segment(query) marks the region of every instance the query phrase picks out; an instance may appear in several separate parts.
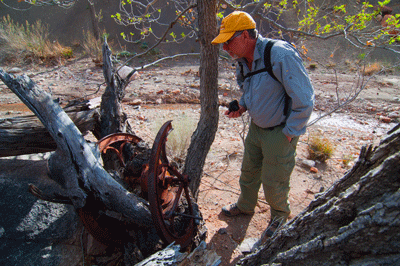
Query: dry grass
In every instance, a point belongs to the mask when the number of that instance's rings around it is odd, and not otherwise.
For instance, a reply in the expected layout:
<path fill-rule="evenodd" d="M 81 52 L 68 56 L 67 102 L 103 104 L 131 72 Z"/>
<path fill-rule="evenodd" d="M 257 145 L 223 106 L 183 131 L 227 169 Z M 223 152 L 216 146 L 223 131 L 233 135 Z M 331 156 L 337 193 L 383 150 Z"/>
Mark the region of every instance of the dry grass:
<path fill-rule="evenodd" d="M 362 73 L 363 73 L 364 76 L 369 76 L 373 75 L 373 74 L 378 72 L 381 71 L 382 67 L 379 63 L 374 63 L 368 66 L 365 66 Z"/>
<path fill-rule="evenodd" d="M 169 135 L 166 143 L 166 147 L 167 153 L 172 162 L 179 168 L 183 166 L 190 143 L 191 137 L 195 129 L 197 124 L 195 119 L 186 115 L 183 113 L 178 116 L 179 117 L 174 117 L 174 120 L 172 124 L 173 129 Z M 157 120 L 154 124 L 155 128 L 154 129 L 158 131 L 163 123 Z"/>
<path fill-rule="evenodd" d="M 333 144 L 326 138 L 324 138 L 318 135 L 312 135 L 310 139 L 308 147 L 308 159 L 313 160 L 317 160 L 321 162 L 325 162 L 327 160 L 332 157 L 334 150 Z"/>
<path fill-rule="evenodd" d="M 102 41 L 96 38 L 92 32 L 90 31 L 85 32 L 84 30 L 84 36 L 82 44 L 82 47 L 87 55 L 97 64 L 99 64 L 103 61 L 102 56 Z"/>
<path fill-rule="evenodd" d="M 66 59 L 72 57 L 73 53 L 71 48 L 62 46 L 58 41 L 50 41 L 48 27 L 39 21 L 31 25 L 27 21 L 25 25 L 19 25 L 18 23 L 14 23 L 11 18 L 7 14 L 0 23 L 0 49 L 4 59 L 8 61 L 22 61 L 25 63 L 33 63 L 31 62 L 40 63 L 60 63 L 60 60 Z"/>

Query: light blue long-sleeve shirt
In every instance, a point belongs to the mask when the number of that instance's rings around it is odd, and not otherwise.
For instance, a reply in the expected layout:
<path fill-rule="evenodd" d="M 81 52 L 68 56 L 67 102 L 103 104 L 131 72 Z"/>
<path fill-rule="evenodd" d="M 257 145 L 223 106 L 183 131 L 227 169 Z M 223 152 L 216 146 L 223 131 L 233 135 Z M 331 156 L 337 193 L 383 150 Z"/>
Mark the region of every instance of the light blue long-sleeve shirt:
<path fill-rule="evenodd" d="M 314 90 L 308 75 L 301 59 L 296 49 L 290 44 L 284 41 L 277 41 L 271 49 L 271 61 L 273 72 L 280 82 L 277 81 L 266 72 L 259 73 L 244 79 L 244 76 L 250 71 L 244 59 L 238 59 L 242 67 L 239 64 L 236 71 L 237 81 L 243 92 L 239 105 L 246 107 L 253 122 L 260 127 L 267 128 L 286 123 L 282 133 L 291 138 L 305 133 L 306 129 L 306 125 L 311 115 L 314 103 Z M 264 53 L 265 47 L 269 39 L 259 36 L 256 43 L 252 65 L 252 72 L 265 68 L 264 61 Z M 288 111 L 285 116 L 285 103 L 289 104 Z M 285 101 L 285 94 L 289 96 L 289 102 Z"/>

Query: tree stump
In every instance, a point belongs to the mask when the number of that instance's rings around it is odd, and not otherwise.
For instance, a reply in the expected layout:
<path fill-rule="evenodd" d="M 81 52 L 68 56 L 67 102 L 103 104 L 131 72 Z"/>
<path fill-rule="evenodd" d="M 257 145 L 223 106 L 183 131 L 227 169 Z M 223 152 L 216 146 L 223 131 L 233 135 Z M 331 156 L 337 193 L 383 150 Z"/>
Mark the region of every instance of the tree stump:
<path fill-rule="evenodd" d="M 307 208 L 275 233 L 267 242 L 256 251 L 240 261 L 239 265 L 366 265 L 400 265 L 400 132 L 400 124 L 388 132 L 388 136 L 382 140 L 377 147 L 363 146 L 358 160 L 352 169 L 348 172 L 327 191 L 317 195 Z"/>

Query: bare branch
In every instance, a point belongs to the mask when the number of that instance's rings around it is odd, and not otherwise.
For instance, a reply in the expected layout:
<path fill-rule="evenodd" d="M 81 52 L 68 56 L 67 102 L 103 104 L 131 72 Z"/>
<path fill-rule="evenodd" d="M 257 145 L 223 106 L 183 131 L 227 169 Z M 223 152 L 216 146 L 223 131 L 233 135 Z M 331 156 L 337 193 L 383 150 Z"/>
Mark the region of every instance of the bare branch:
<path fill-rule="evenodd" d="M 198 56 L 201 54 L 199 53 L 189 53 L 185 54 L 178 54 L 171 56 L 164 57 L 153 62 L 149 64 L 136 68 L 134 68 L 136 71 L 147 68 L 151 66 L 155 65 L 162 61 L 169 59 L 178 58 L 176 57 L 185 56 Z"/>
<path fill-rule="evenodd" d="M 340 103 L 340 101 L 338 101 L 338 105 L 330 111 L 319 116 L 307 124 L 307 127 L 311 126 L 315 124 L 320 120 L 323 118 L 328 116 L 336 112 L 345 106 L 357 99 L 357 98 L 361 92 L 365 89 L 367 85 L 372 79 L 388 70 L 388 68 L 383 68 L 380 71 L 372 75 L 364 82 L 364 80 L 365 76 L 362 77 L 361 83 L 356 89 L 353 94 L 348 97 L 344 102 Z M 395 68 L 399 66 L 400 66 L 400 63 L 399 63 L 389 68 Z M 356 82 L 360 82 L 359 80 Z M 338 98 L 339 100 L 339 96 L 337 96 Z M 360 75 L 362 75 L 361 72 Z"/>
<path fill-rule="evenodd" d="M 61 0 L 63 1 L 57 0 L 23 0 L 23 1 L 32 5 L 39 6 L 58 6 L 64 8 L 70 8 L 75 4 L 77 0 Z"/>
<path fill-rule="evenodd" d="M 159 39 L 159 41 L 149 48 L 144 52 L 136 55 L 128 59 L 124 64 L 125 65 L 134 58 L 137 57 L 141 56 L 146 54 L 156 47 L 164 40 L 168 33 L 177 22 L 186 12 L 192 8 L 194 8 L 198 5 L 197 4 L 193 4 L 189 6 L 178 15 L 169 25 L 168 29 L 164 32 L 163 36 Z"/>

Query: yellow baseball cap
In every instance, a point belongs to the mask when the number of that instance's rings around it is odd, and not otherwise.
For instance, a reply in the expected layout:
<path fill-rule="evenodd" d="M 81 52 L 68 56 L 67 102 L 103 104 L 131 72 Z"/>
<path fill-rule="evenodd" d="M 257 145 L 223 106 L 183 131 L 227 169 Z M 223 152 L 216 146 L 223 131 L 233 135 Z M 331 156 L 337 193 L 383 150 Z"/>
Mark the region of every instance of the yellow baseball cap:
<path fill-rule="evenodd" d="M 254 20 L 248 13 L 240 11 L 234 11 L 223 19 L 221 23 L 219 35 L 210 43 L 215 44 L 223 43 L 229 40 L 237 31 L 241 31 L 249 29 L 256 29 L 256 24 Z"/>

